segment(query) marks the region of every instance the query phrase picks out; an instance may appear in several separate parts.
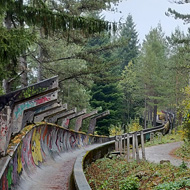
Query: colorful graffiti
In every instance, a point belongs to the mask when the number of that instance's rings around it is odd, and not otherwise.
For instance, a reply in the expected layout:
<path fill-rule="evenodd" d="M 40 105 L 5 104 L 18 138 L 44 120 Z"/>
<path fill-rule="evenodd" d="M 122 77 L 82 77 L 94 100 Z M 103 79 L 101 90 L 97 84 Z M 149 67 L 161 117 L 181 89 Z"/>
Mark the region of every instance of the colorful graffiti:
<path fill-rule="evenodd" d="M 4 109 L 0 111 L 0 156 L 1 154 L 4 155 L 5 153 L 5 147 L 6 149 L 8 145 L 7 144 L 7 139 L 9 139 L 10 135 L 10 129 L 9 131 L 10 124 L 9 126 L 10 120 L 10 111 L 9 107 L 5 107 Z"/>
<path fill-rule="evenodd" d="M 2 176 L 0 176 L 0 190 L 8 190 L 15 189 L 21 179 L 21 176 L 26 175 L 30 175 L 31 172 L 35 172 L 36 168 L 48 160 L 54 157 L 58 154 L 72 150 L 78 148 L 80 148 L 97 141 L 93 138 L 103 138 L 103 141 L 107 141 L 109 138 L 89 136 L 85 134 L 79 133 L 65 129 L 62 127 L 52 124 L 48 124 L 44 122 L 37 125 L 32 125 L 28 126 L 22 130 L 20 134 L 12 140 L 8 148 L 8 154 L 10 155 L 10 159 Z"/>
<path fill-rule="evenodd" d="M 35 99 L 24 103 L 20 104 L 16 107 L 14 112 L 15 116 L 15 117 L 17 120 L 19 116 L 22 116 L 24 110 L 31 108 L 35 106 L 37 106 L 41 104 L 45 103 L 51 100 L 51 98 L 52 93 L 51 93 L 48 98 L 48 95 L 38 98 Z"/>
<path fill-rule="evenodd" d="M 5 106 L 9 106 L 12 108 L 15 104 L 16 103 L 32 97 L 37 96 L 40 94 L 48 93 L 48 91 L 56 90 L 58 87 L 58 77 L 56 76 L 51 78 L 40 82 L 32 85 L 32 86 L 25 87 L 16 91 L 12 92 L 11 93 L 0 96 L 0 112 Z"/>
<path fill-rule="evenodd" d="M 23 112 L 30 108 L 44 104 L 50 101 L 56 100 L 57 98 L 57 91 L 50 93 L 46 95 L 39 97 L 29 101 L 15 105 L 13 112 L 12 123 L 11 121 L 11 126 L 13 126 L 13 130 L 12 133 L 15 134 L 19 132 L 22 128 L 23 116 Z"/>
<path fill-rule="evenodd" d="M 62 126 L 66 128 L 68 128 L 69 127 L 70 119 L 66 118 L 62 121 Z"/>
<path fill-rule="evenodd" d="M 0 155 L 1 155 L 5 156 L 7 149 L 8 144 L 10 140 L 11 135 L 15 135 L 15 134 L 20 132 L 20 130 L 24 127 L 26 123 L 30 123 L 33 119 L 34 113 L 33 115 L 29 115 L 30 120 L 28 121 L 24 118 L 23 114 L 26 109 L 26 111 L 29 109 L 40 105 L 40 106 L 44 104 L 57 99 L 58 93 L 57 95 L 58 83 L 58 76 L 51 78 L 21 89 L 2 96 L 0 96 Z M 5 113 L 8 109 L 8 112 L 4 114 Z M 40 112 L 42 109 L 38 111 Z"/>

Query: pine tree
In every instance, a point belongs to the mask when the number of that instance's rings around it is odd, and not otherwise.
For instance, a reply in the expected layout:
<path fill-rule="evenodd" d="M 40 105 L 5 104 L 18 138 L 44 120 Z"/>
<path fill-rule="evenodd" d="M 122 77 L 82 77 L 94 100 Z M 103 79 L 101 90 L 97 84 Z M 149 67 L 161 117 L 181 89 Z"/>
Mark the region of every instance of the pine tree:
<path fill-rule="evenodd" d="M 126 45 L 119 49 L 119 56 L 121 56 L 122 60 L 123 60 L 121 64 L 121 70 L 124 70 L 125 66 L 127 66 L 130 61 L 134 61 L 138 54 L 139 50 L 139 45 L 138 34 L 135 27 L 137 27 L 136 26 L 133 21 L 132 15 L 129 14 L 126 19 L 126 20 L 125 24 L 121 30 L 120 34 L 120 38 L 128 43 Z"/>
<path fill-rule="evenodd" d="M 177 28 L 172 34 L 171 37 L 168 37 L 168 41 L 170 45 L 170 61 L 169 68 L 172 72 L 171 71 L 170 76 L 171 80 L 169 85 L 173 87 L 170 90 L 170 104 L 173 112 L 176 113 L 176 119 L 179 125 L 180 124 L 182 123 L 182 116 L 184 108 L 184 105 L 182 105 L 185 96 L 184 94 L 184 90 L 188 85 L 189 87 L 189 59 L 190 61 L 189 53 L 189 49 L 190 47 L 188 43 L 180 43 L 178 42 L 185 39 L 189 39 L 189 34 L 186 35 Z"/>
<path fill-rule="evenodd" d="M 110 50 L 103 53 L 103 52 L 99 55 L 103 62 L 104 63 L 109 63 L 110 61 L 114 62 L 114 66 L 112 67 L 108 66 L 107 69 L 105 66 L 103 72 L 98 73 L 94 79 L 94 84 L 91 90 L 91 93 L 92 97 L 90 101 L 90 105 L 94 108 L 102 107 L 102 111 L 109 110 L 110 110 L 110 115 L 100 121 L 98 121 L 96 131 L 97 129 L 98 134 L 102 134 L 107 135 L 109 134 L 109 128 L 111 124 L 116 125 L 121 122 L 121 117 L 120 108 L 122 104 L 121 103 L 121 93 L 120 93 L 118 88 L 117 87 L 119 76 L 118 67 L 120 63 L 118 59 L 117 58 L 116 50 L 114 49 L 110 49 Z M 103 46 L 110 43 L 110 39 L 107 35 L 103 38 L 96 38 L 92 40 L 89 42 L 89 46 Z"/>
<path fill-rule="evenodd" d="M 33 32 L 35 27 L 42 29 L 43 36 L 51 36 L 58 32 L 64 32 L 69 35 L 70 31 L 75 30 L 82 30 L 85 35 L 103 31 L 104 30 L 116 29 L 116 25 L 114 24 L 92 18 L 88 18 L 82 17 L 78 15 L 69 14 L 69 11 L 64 11 L 57 8 L 65 3 L 65 2 L 60 1 L 60 4 L 56 1 L 47 1 L 35 0 L 31 1 L 15 0 L 9 0 L 5 1 L 0 1 L 0 15 L 2 23 L 1 22 L 0 34 L 1 38 L 0 45 L 1 49 L 0 56 L 2 71 L 1 79 L 8 79 L 5 86 L 8 86 L 10 82 L 10 79 L 14 77 L 17 73 L 18 59 L 20 55 L 27 50 L 31 43 L 36 42 L 36 34 Z M 99 5 L 101 5 L 100 9 L 104 7 L 107 2 L 110 4 L 111 0 Z M 9 66 L 10 72 L 5 72 Z M 97 5 L 97 2 L 92 5 Z M 118 2 L 115 0 L 113 0 L 113 2 Z M 78 0 L 74 2 L 77 4 Z M 90 1 L 84 1 L 87 3 Z M 81 3 L 85 4 L 83 1 Z M 83 7 L 80 8 L 83 10 Z"/>
<path fill-rule="evenodd" d="M 121 115 L 119 111 L 121 106 L 121 96 L 118 89 L 117 88 L 117 83 L 109 83 L 105 84 L 101 83 L 96 83 L 93 87 L 91 91 L 92 91 L 92 97 L 90 103 L 93 108 L 101 108 L 103 112 L 104 111 L 108 110 L 110 111 L 110 115 L 103 119 L 99 121 L 98 120 L 96 131 L 99 133 L 97 134 L 105 135 L 109 135 L 109 129 L 110 125 L 116 125 L 121 124 Z"/>
<path fill-rule="evenodd" d="M 156 121 L 157 107 L 161 105 L 161 104 L 164 105 L 164 103 L 167 98 L 163 95 L 165 91 L 166 91 L 168 86 L 167 87 L 168 75 L 169 77 L 168 72 L 169 72 L 167 64 L 168 63 L 167 59 L 168 53 L 166 41 L 164 37 L 164 34 L 160 25 L 158 25 L 158 27 L 154 29 L 152 29 L 146 37 L 146 40 L 143 42 L 142 47 L 141 53 L 138 59 L 139 73 L 138 75 L 139 79 L 139 85 L 143 87 L 144 94 L 145 98 L 145 103 L 146 101 L 145 108 L 146 108 L 145 112 L 149 111 L 149 120 L 153 122 L 154 126 L 156 125 Z M 152 111 L 154 116 L 152 119 Z"/>
<path fill-rule="evenodd" d="M 121 89 L 122 93 L 122 119 L 123 123 L 127 124 L 131 123 L 131 120 L 133 120 L 136 118 L 142 118 L 141 110 L 144 105 L 143 104 L 143 95 L 142 88 L 139 86 L 137 78 L 138 72 L 138 66 L 131 61 L 130 61 L 123 71 L 122 74 L 122 79 L 120 80 L 119 87 Z"/>
<path fill-rule="evenodd" d="M 129 14 L 126 20 L 126 22 L 124 26 L 121 30 L 120 35 L 120 40 L 126 41 L 126 45 L 125 45 L 121 48 L 119 48 L 118 52 L 118 56 L 122 59 L 121 61 L 120 70 L 121 74 L 123 71 L 123 75 L 128 75 L 127 71 L 126 70 L 129 63 L 131 62 L 134 64 L 139 52 L 138 35 L 138 34 L 135 28 L 136 27 L 133 21 L 132 15 Z M 128 88 L 127 84 L 123 84 L 122 91 L 123 95 L 122 110 L 122 122 L 126 124 L 129 123 L 131 119 L 134 119 L 135 115 L 135 103 L 133 102 L 132 93 L 130 87 Z M 124 77 L 121 83 L 122 83 L 125 81 Z"/>

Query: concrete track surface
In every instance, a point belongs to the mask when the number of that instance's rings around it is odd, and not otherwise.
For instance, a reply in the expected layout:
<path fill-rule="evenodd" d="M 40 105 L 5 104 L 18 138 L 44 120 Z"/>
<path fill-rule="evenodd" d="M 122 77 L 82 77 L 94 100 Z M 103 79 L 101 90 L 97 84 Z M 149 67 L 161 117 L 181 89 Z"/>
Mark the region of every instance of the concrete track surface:
<path fill-rule="evenodd" d="M 49 160 L 40 167 L 33 173 L 29 176 L 23 175 L 23 176 L 19 185 L 16 190 L 68 190 L 69 186 L 69 177 L 71 174 L 74 163 L 78 155 L 82 153 L 84 151 L 89 150 L 98 146 L 100 145 L 98 144 L 95 145 L 91 145 L 84 148 L 74 150 L 71 152 L 63 153 L 55 158 L 54 160 Z"/>

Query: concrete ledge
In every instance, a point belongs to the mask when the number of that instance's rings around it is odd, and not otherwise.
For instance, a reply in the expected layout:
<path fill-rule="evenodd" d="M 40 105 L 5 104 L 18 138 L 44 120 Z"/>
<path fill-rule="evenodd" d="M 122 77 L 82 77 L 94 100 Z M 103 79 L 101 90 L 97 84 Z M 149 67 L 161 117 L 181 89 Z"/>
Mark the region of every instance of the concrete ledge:
<path fill-rule="evenodd" d="M 74 176 L 75 186 L 77 190 L 81 189 L 85 190 L 89 190 L 91 189 L 87 181 L 83 171 L 83 159 L 85 158 L 86 152 L 85 150 L 76 160 L 74 167 Z"/>
<path fill-rule="evenodd" d="M 91 188 L 88 183 L 84 174 L 84 169 L 93 162 L 103 157 L 110 152 L 115 149 L 115 141 L 111 141 L 100 145 L 99 146 L 88 151 L 85 151 L 81 154 L 77 158 L 74 165 L 73 174 L 73 178 L 70 180 L 75 180 L 70 182 L 75 184 L 75 187 L 73 187 L 69 190 L 77 189 L 78 190 L 91 190 Z"/>

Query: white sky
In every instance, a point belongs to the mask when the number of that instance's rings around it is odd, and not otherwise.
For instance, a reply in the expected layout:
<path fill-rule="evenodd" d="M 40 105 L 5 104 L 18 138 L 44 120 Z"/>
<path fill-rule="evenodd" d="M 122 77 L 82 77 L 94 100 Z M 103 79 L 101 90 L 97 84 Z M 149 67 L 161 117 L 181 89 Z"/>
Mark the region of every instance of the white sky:
<path fill-rule="evenodd" d="M 190 4 L 187 4 L 181 5 L 169 2 L 169 0 L 123 0 L 123 1 L 119 3 L 118 10 L 122 12 L 121 13 L 117 12 L 117 13 L 105 11 L 102 13 L 105 17 L 105 20 L 114 21 L 118 22 L 121 18 L 122 18 L 121 22 L 124 23 L 129 13 L 132 15 L 134 23 L 136 24 L 136 29 L 139 34 L 139 38 L 141 43 L 145 37 L 145 35 L 149 33 L 151 27 L 153 28 L 157 27 L 158 23 L 161 23 L 162 28 L 166 35 L 170 35 L 172 31 L 174 31 L 177 26 L 179 26 L 180 30 L 185 32 L 186 33 L 188 27 L 190 27 L 190 24 L 186 24 L 184 25 L 182 20 L 176 20 L 172 17 L 171 16 L 169 17 L 165 15 L 165 11 L 166 13 L 168 9 L 169 8 L 173 9 L 183 14 L 187 14 L 188 12 L 190 15 Z"/>

